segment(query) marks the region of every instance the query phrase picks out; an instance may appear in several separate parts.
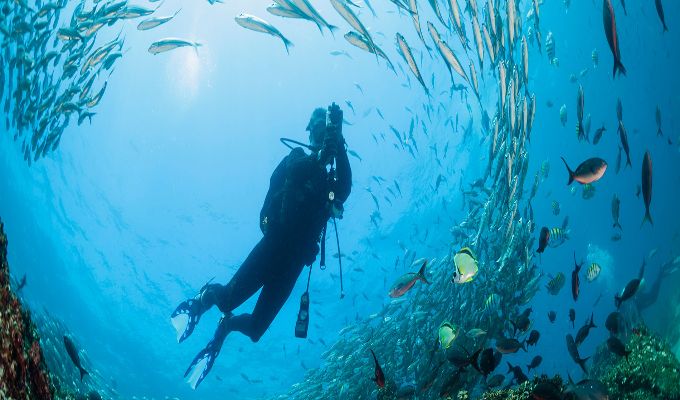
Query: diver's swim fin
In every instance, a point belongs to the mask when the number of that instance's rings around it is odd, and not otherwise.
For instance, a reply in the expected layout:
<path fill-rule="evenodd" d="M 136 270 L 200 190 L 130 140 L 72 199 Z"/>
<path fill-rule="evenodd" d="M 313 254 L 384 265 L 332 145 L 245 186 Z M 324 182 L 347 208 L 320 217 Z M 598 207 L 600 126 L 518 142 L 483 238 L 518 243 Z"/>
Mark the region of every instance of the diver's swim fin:
<path fill-rule="evenodd" d="M 208 343 L 206 347 L 199 352 L 187 369 L 184 375 L 185 379 L 189 375 L 187 382 L 188 382 L 192 389 L 196 389 L 210 371 L 221 349 L 223 343 L 229 331 L 227 324 L 232 315 L 230 313 L 223 316 L 220 320 L 216 331 L 212 340 Z"/>
<path fill-rule="evenodd" d="M 195 298 L 186 300 L 179 305 L 172 313 L 170 319 L 177 333 L 177 341 L 180 343 L 189 337 L 193 332 L 200 319 L 201 315 L 209 308 L 203 304 L 202 297 L 211 281 L 215 278 L 212 278 L 203 286 Z"/>

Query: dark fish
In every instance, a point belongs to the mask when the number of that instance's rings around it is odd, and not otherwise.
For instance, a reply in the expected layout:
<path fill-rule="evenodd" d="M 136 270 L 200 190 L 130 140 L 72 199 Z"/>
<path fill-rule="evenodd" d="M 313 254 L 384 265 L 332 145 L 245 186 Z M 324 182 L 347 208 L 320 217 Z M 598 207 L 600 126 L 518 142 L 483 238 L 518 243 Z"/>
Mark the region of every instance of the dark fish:
<path fill-rule="evenodd" d="M 646 212 L 642 222 L 643 225 L 646 220 L 653 225 L 653 221 L 649 211 L 649 207 L 651 202 L 652 196 L 652 162 L 651 157 L 649 151 L 646 151 L 643 159 L 642 170 L 642 191 Z"/>
<path fill-rule="evenodd" d="M 538 355 L 534 357 L 529 365 L 527 365 L 527 368 L 528 372 L 532 369 L 534 369 L 538 367 L 541 363 L 542 361 L 542 357 L 539 355 Z"/>
<path fill-rule="evenodd" d="M 569 175 L 569 179 L 567 185 L 569 185 L 575 180 L 582 184 L 592 183 L 600 179 L 604 174 L 607 168 L 607 164 L 605 160 L 596 157 L 588 159 L 583 162 L 577 167 L 575 171 L 572 171 L 563 157 L 560 157 L 564 163 Z"/>
<path fill-rule="evenodd" d="M 579 295 L 580 289 L 580 280 L 579 273 L 583 263 L 579 264 L 576 263 L 575 252 L 574 253 L 574 263 L 575 267 L 572 272 L 572 276 L 571 283 L 572 294 L 574 301 L 577 301 Z"/>
<path fill-rule="evenodd" d="M 572 307 L 569 311 L 569 318 L 572 324 L 572 328 L 574 327 L 575 315 L 575 311 Z"/>
<path fill-rule="evenodd" d="M 605 324 L 606 329 L 610 332 L 611 335 L 617 335 L 621 330 L 623 326 L 623 316 L 617 311 L 613 311 L 615 312 L 610 313 L 607 318 Z"/>
<path fill-rule="evenodd" d="M 606 130 L 605 126 L 603 124 L 603 126 L 597 129 L 594 135 L 593 140 L 593 144 L 597 145 L 599 142 L 602 136 L 602 135 Z"/>
<path fill-rule="evenodd" d="M 454 366 L 460 370 L 462 370 L 471 365 L 474 367 L 475 365 L 475 360 L 477 360 L 482 349 L 477 350 L 474 354 L 470 355 L 468 351 L 464 348 L 460 346 L 456 346 L 448 349 L 446 353 L 447 358 Z"/>
<path fill-rule="evenodd" d="M 382 369 L 380 366 L 376 356 L 372 349 L 371 348 L 371 353 L 373 357 L 375 364 L 374 378 L 371 379 L 381 388 L 385 387 L 385 377 Z"/>
<path fill-rule="evenodd" d="M 520 349 L 526 350 L 525 343 L 520 343 L 517 339 L 513 338 L 509 338 L 501 337 L 500 339 L 496 339 L 496 350 L 503 354 L 507 354 L 516 353 Z"/>
<path fill-rule="evenodd" d="M 513 373 L 513 377 L 517 384 L 521 384 L 529 380 L 528 378 L 523 372 L 519 366 L 512 366 L 508 361 L 508 373 L 512 372 Z"/>
<path fill-rule="evenodd" d="M 655 2 L 657 13 L 663 26 L 663 32 L 669 31 L 668 30 L 667 25 L 666 25 L 663 7 L 661 0 L 655 0 Z"/>
<path fill-rule="evenodd" d="M 567 334 L 566 336 L 567 348 L 570 355 L 574 361 L 581 367 L 583 371 L 587 374 L 587 369 L 586 371 L 585 363 L 590 357 L 584 359 L 580 358 L 577 347 L 573 338 L 571 334 Z"/>
<path fill-rule="evenodd" d="M 628 16 L 627 15 L 625 0 L 620 0 L 621 2 L 622 7 L 624 11 L 624 15 Z"/>
<path fill-rule="evenodd" d="M 528 316 L 529 315 L 522 314 L 514 321 L 510 321 L 514 328 L 516 334 L 518 332 L 525 333 L 529 328 L 531 324 L 531 322 Z"/>
<path fill-rule="evenodd" d="M 540 333 L 536 330 L 532 330 L 529 335 L 529 337 L 526 341 L 527 346 L 531 346 L 536 345 L 540 337 Z"/>
<path fill-rule="evenodd" d="M 622 121 L 619 121 L 619 124 L 618 131 L 623 149 L 625 152 L 627 158 L 626 165 L 632 167 L 632 166 L 629 153 L 630 152 L 628 139 L 627 132 L 624 125 Z"/>
<path fill-rule="evenodd" d="M 657 136 L 663 136 L 663 133 L 661 127 L 661 111 L 658 105 L 657 105 L 656 109 L 655 116 L 657 127 Z"/>
<path fill-rule="evenodd" d="M 577 333 L 575 340 L 575 345 L 580 346 L 587 337 L 591 328 L 595 328 L 596 326 L 593 321 L 593 315 L 591 312 L 591 317 L 589 321 L 587 321 L 585 325 L 580 328 Z"/>
<path fill-rule="evenodd" d="M 616 25 L 616 20 L 611 0 L 603 0 L 603 20 L 604 28 L 607 40 L 614 59 L 613 75 L 615 78 L 617 70 L 624 75 L 626 75 L 626 70 L 624 66 L 621 62 L 620 49 Z"/>
<path fill-rule="evenodd" d="M 550 236 L 550 229 L 546 227 L 542 227 L 539 236 L 539 246 L 536 252 L 539 253 L 545 252 L 544 251 L 548 244 Z"/>
<path fill-rule="evenodd" d="M 549 321 L 552 323 L 554 323 L 556 319 L 556 312 L 551 310 L 548 314 Z"/>
<path fill-rule="evenodd" d="M 639 288 L 641 281 L 639 278 L 635 278 L 628 283 L 625 287 L 621 295 L 615 295 L 615 304 L 618 309 L 623 302 L 629 299 L 634 296 Z"/>
<path fill-rule="evenodd" d="M 486 377 L 492 372 L 493 372 L 500 363 L 502 356 L 501 352 L 495 352 L 493 348 L 486 348 L 480 353 L 476 353 L 477 357 L 473 359 L 473 367 L 479 372 Z"/>
<path fill-rule="evenodd" d="M 628 356 L 632 351 L 626 349 L 624 344 L 615 336 L 611 336 L 607 341 L 607 346 L 610 352 L 625 357 L 628 361 Z"/>
<path fill-rule="evenodd" d="M 623 229 L 622 228 L 619 222 L 620 206 L 620 200 L 616 194 L 613 195 L 613 196 L 611 208 L 612 216 L 614 222 L 613 225 L 614 228 L 618 227 L 619 229 Z"/>
<path fill-rule="evenodd" d="M 74 344 L 68 336 L 64 336 L 64 343 L 68 354 L 75 366 L 79 369 L 80 373 L 81 380 L 82 382 L 83 377 L 89 373 L 81 366 L 81 364 L 78 352 Z"/>

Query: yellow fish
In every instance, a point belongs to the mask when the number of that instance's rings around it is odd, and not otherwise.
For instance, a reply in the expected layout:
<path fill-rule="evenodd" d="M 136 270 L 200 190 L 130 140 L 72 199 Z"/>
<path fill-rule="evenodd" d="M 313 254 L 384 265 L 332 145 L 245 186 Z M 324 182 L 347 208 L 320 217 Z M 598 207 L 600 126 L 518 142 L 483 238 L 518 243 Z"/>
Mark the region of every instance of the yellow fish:
<path fill-rule="evenodd" d="M 474 254 L 470 248 L 465 247 L 458 251 L 453 258 L 455 267 L 455 270 L 452 278 L 452 282 L 457 283 L 466 283 L 472 280 L 478 271 L 478 263 Z"/>
<path fill-rule="evenodd" d="M 439 342 L 444 349 L 448 349 L 456 338 L 459 330 L 446 320 L 439 326 Z"/>

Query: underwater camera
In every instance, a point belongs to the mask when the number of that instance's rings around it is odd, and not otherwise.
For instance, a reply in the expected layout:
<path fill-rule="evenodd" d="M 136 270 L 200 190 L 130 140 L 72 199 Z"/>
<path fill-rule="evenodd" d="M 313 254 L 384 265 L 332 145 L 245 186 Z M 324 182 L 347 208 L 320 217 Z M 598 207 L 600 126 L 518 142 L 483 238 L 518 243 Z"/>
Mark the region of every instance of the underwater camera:
<path fill-rule="evenodd" d="M 305 338 L 307 337 L 309 322 L 309 294 L 306 290 L 301 297 L 300 306 L 297 319 L 295 326 L 295 337 L 300 338 Z"/>

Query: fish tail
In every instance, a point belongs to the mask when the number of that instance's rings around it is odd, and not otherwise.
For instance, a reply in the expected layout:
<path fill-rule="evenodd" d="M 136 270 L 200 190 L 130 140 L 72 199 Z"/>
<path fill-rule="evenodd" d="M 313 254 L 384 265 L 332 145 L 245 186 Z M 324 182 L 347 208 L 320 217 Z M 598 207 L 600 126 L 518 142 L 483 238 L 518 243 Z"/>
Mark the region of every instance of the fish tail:
<path fill-rule="evenodd" d="M 619 227 L 617 228 L 622 229 L 622 227 L 618 221 L 613 224 L 613 228 Z"/>
<path fill-rule="evenodd" d="M 629 156 L 627 155 L 626 167 L 627 166 L 631 166 L 632 169 L 632 164 Z"/>
<path fill-rule="evenodd" d="M 621 307 L 620 306 L 622 302 L 621 298 L 617 295 L 615 295 L 614 300 L 615 300 L 615 304 L 617 309 Z"/>
<path fill-rule="evenodd" d="M 333 35 L 333 37 L 335 32 L 338 28 L 339 27 L 330 24 L 329 24 L 326 26 L 328 29 Z"/>
<path fill-rule="evenodd" d="M 663 133 L 660 127 L 659 127 L 657 131 L 657 136 L 663 136 Z"/>
<path fill-rule="evenodd" d="M 616 76 L 617 71 L 625 76 L 626 76 L 626 69 L 620 60 L 615 60 L 614 62 L 613 73 L 613 77 L 617 77 Z"/>
<path fill-rule="evenodd" d="M 418 278 L 422 281 L 427 284 L 431 284 L 430 283 L 425 276 L 425 270 L 427 263 L 427 261 L 425 261 L 418 272 Z"/>
<path fill-rule="evenodd" d="M 663 33 L 667 32 L 668 30 L 667 26 L 664 20 L 663 25 Z"/>
<path fill-rule="evenodd" d="M 578 364 L 587 375 L 588 372 L 585 366 L 586 361 L 592 357 L 585 357 L 587 358 L 579 359 L 579 360 Z"/>
<path fill-rule="evenodd" d="M 202 45 L 203 44 L 199 42 L 195 42 L 193 46 L 193 47 L 195 51 L 197 56 L 199 55 L 198 51 L 198 47 L 201 47 Z"/>
<path fill-rule="evenodd" d="M 566 161 L 562 156 L 561 158 L 567 170 L 569 175 L 569 179 L 567 185 L 570 185 L 574 180 L 574 172 L 571 170 Z"/>
<path fill-rule="evenodd" d="M 84 376 L 89 374 L 83 367 L 79 367 L 81 380 L 82 381 Z"/>
<path fill-rule="evenodd" d="M 292 42 L 286 38 L 282 36 L 282 40 L 286 49 L 287 54 L 289 55 L 290 53 L 289 49 L 294 46 Z"/>
<path fill-rule="evenodd" d="M 645 222 L 649 222 L 652 226 L 654 225 L 653 222 L 651 215 L 649 212 L 649 210 L 646 210 L 646 212 L 641 224 L 641 229 Z"/>

